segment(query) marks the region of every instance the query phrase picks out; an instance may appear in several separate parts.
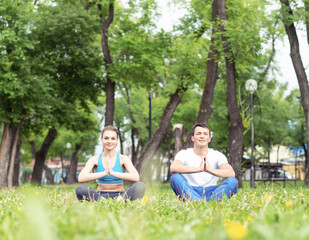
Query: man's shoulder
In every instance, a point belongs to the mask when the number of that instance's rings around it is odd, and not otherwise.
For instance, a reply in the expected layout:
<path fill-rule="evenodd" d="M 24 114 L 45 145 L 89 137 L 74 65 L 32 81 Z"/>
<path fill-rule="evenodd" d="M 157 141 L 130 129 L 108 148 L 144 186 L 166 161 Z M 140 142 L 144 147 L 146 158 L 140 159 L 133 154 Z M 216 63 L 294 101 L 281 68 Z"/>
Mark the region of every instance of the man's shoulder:
<path fill-rule="evenodd" d="M 220 156 L 224 156 L 225 158 L 225 155 L 221 152 L 212 148 L 209 148 L 208 153 L 212 154 L 210 155 Z"/>
<path fill-rule="evenodd" d="M 183 149 L 178 152 L 175 156 L 175 160 L 183 160 L 187 158 L 189 157 L 187 156 L 191 156 L 193 152 L 193 149 L 191 148 L 186 148 L 188 149 Z"/>
<path fill-rule="evenodd" d="M 177 154 L 191 154 L 193 152 L 193 148 L 186 148 L 188 149 L 183 149 L 178 152 Z"/>

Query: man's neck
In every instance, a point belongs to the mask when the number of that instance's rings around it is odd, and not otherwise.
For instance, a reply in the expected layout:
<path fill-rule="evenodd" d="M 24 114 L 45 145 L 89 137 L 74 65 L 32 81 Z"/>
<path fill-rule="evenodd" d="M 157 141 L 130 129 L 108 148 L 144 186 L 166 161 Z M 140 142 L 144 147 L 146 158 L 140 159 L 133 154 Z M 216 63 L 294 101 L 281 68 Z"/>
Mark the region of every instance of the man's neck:
<path fill-rule="evenodd" d="M 203 147 L 199 148 L 201 147 L 195 147 L 194 145 L 193 150 L 196 154 L 197 155 L 201 157 L 202 157 L 205 152 L 207 155 L 208 151 L 208 146 Z"/>

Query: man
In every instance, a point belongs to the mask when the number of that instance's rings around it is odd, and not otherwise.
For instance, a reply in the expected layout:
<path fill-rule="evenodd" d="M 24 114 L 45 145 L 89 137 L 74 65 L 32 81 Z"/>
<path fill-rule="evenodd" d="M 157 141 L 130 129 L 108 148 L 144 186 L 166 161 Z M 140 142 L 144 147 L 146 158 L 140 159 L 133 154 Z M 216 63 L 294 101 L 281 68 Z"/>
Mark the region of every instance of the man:
<path fill-rule="evenodd" d="M 224 154 L 208 147 L 209 142 L 211 141 L 210 128 L 205 124 L 198 123 L 193 126 L 191 139 L 194 143 L 194 147 L 179 151 L 176 155 L 174 160 L 171 165 L 170 169 L 173 174 L 171 177 L 171 186 L 176 195 L 185 200 L 201 200 L 205 198 L 207 202 L 211 200 L 221 200 L 225 195 L 229 198 L 238 191 L 238 181 L 235 177 L 235 173 Z M 226 178 L 221 184 L 217 185 L 217 181 L 219 177 Z"/>

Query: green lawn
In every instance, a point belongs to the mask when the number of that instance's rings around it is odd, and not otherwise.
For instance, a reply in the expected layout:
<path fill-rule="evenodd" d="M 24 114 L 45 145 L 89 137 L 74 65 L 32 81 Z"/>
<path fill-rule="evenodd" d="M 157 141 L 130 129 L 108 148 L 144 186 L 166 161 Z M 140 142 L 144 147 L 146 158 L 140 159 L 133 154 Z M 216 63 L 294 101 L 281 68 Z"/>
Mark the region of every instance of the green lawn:
<path fill-rule="evenodd" d="M 184 202 L 177 200 L 168 184 L 162 185 L 157 184 L 147 185 L 146 198 L 125 204 L 109 199 L 105 199 L 100 202 L 89 203 L 87 202 L 81 203 L 77 201 L 74 192 L 77 185 L 71 186 L 62 185 L 37 187 L 37 186 L 24 185 L 12 191 L 6 190 L 0 190 L 0 239 L 108 239 L 218 239 L 309 239 L 309 189 L 302 186 L 303 182 L 299 182 L 296 188 L 289 185 L 285 188 L 280 187 L 278 183 L 265 186 L 260 182 L 255 189 L 249 189 L 249 183 L 245 182 L 243 188 L 229 200 L 221 202 L 190 201 Z"/>

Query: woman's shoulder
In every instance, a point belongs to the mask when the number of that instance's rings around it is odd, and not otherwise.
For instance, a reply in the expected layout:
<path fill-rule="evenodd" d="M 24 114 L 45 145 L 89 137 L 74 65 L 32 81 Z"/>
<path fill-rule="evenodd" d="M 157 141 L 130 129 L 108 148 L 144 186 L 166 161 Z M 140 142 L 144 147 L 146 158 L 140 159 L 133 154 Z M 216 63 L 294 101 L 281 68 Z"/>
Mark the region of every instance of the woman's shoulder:
<path fill-rule="evenodd" d="M 131 159 L 126 155 L 120 154 L 119 152 L 120 160 L 124 162 L 125 161 L 131 161 Z"/>
<path fill-rule="evenodd" d="M 90 157 L 88 161 L 90 163 L 92 163 L 96 165 L 100 156 L 101 155 L 97 155 Z"/>

